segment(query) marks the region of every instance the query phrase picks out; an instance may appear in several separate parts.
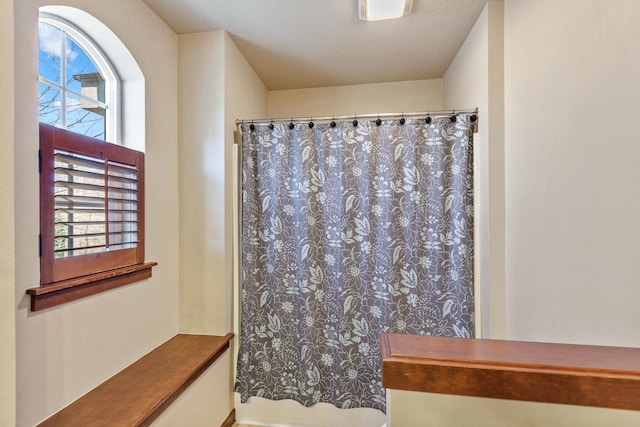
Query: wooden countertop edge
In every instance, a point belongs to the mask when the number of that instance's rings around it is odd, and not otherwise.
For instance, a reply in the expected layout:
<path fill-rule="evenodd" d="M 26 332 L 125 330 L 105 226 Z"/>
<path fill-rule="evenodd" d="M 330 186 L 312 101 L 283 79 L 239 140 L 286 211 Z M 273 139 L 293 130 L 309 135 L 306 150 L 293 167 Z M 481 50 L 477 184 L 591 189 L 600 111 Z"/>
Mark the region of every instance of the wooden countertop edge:
<path fill-rule="evenodd" d="M 473 354 L 474 340 L 463 338 L 450 338 L 415 336 L 422 344 L 413 348 L 424 348 L 424 344 L 455 344 L 455 340 L 466 340 L 459 358 L 455 356 L 455 345 L 448 347 L 440 353 L 437 348 L 429 349 L 428 354 L 412 353 L 404 347 L 395 352 L 392 334 L 382 333 L 380 337 L 383 366 L 383 386 L 392 389 L 460 395 L 602 407 L 621 409 L 640 410 L 640 370 L 631 369 L 633 362 L 629 363 L 629 355 L 640 354 L 640 349 L 590 346 L 575 346 L 559 344 L 526 343 L 525 349 L 539 349 L 542 355 L 547 349 L 568 349 L 567 354 L 579 357 L 580 353 L 591 348 L 610 351 L 614 361 L 617 350 L 623 356 L 621 365 L 609 368 L 604 367 L 572 366 L 570 358 L 558 357 L 563 363 L 555 365 L 547 363 L 548 357 L 543 357 L 540 363 L 535 363 L 535 354 L 527 358 L 529 363 L 517 363 L 506 355 L 504 361 L 498 357 L 494 360 L 475 360 L 469 356 Z M 520 348 L 522 342 L 496 340 L 495 345 L 501 349 Z M 490 340 L 481 340 L 483 349 L 491 348 L 495 343 Z M 410 342 L 413 338 L 404 335 L 401 341 Z"/>

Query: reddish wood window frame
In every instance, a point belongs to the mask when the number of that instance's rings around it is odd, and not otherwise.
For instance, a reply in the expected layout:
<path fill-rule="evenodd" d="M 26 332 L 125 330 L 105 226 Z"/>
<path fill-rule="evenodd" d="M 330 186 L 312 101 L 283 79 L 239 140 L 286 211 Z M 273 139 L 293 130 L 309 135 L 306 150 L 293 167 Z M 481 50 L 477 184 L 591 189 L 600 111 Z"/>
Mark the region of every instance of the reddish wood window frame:
<path fill-rule="evenodd" d="M 36 311 L 137 281 L 151 277 L 151 268 L 158 264 L 154 262 L 144 262 L 144 154 L 134 150 L 40 123 L 40 267 L 41 275 L 39 287 L 26 290 L 31 297 L 31 310 Z M 132 248 L 110 250 L 96 253 L 63 257 L 55 257 L 54 219 L 55 211 L 54 191 L 55 185 L 54 154 L 56 149 L 74 153 L 109 162 L 115 162 L 135 168 L 137 172 L 137 209 L 137 245 Z"/>

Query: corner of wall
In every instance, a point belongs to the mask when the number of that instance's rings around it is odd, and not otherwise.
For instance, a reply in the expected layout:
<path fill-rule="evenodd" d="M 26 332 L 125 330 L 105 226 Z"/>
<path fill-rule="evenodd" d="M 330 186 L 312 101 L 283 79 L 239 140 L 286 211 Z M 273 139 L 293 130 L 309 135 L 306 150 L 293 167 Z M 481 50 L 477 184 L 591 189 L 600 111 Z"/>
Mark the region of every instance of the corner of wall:
<path fill-rule="evenodd" d="M 220 335 L 225 334 L 224 279 L 225 252 L 224 239 L 224 211 L 220 209 L 224 195 L 224 100 L 225 92 L 224 69 L 224 31 L 178 35 L 178 56 L 179 188 L 179 250 L 180 254 L 179 291 L 179 328 L 181 332 Z"/>
<path fill-rule="evenodd" d="M 488 2 L 447 71 L 443 80 L 445 108 L 452 109 L 477 107 L 479 111 L 479 129 L 474 141 L 475 146 L 476 230 L 476 270 L 475 274 L 476 290 L 477 335 L 487 338 L 504 338 L 506 334 L 505 242 L 504 141 L 504 105 L 503 2 Z"/>
<path fill-rule="evenodd" d="M 3 42 L 0 46 L 0 57 L 3 63 L 9 66 L 2 67 L 0 83 L 0 198 L 3 202 L 0 206 L 0 275 L 0 349 L 0 418 L 0 425 L 16 425 L 16 373 L 15 278 L 14 183 L 14 121 L 13 112 L 14 90 L 13 81 L 14 69 L 13 65 L 14 39 L 13 2 L 7 2 L 0 10 L 0 32 Z"/>

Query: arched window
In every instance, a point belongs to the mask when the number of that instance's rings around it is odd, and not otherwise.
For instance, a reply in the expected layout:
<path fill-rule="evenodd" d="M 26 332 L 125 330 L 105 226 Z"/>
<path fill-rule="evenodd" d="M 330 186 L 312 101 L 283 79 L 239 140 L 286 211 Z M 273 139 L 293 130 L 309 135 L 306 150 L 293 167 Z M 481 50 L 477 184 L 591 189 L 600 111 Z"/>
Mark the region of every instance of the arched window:
<path fill-rule="evenodd" d="M 32 310 L 39 310 L 150 277 L 155 262 L 144 262 L 144 199 L 144 76 L 128 49 L 107 26 L 82 10 L 64 6 L 45 6 L 40 8 L 39 33 L 40 209 L 40 287 L 29 289 Z"/>
<path fill-rule="evenodd" d="M 39 24 L 39 118 L 40 122 L 109 142 L 118 143 L 118 122 L 119 82 L 115 71 L 102 51 L 91 39 L 71 23 L 57 16 L 41 12 Z"/>

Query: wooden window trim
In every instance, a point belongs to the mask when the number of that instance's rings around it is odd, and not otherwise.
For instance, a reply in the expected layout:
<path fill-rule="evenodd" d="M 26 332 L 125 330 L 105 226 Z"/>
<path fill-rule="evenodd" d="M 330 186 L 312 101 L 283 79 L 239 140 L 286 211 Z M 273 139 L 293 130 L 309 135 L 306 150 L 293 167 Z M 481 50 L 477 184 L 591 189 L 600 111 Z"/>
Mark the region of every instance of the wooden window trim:
<path fill-rule="evenodd" d="M 48 308 L 111 289 L 149 278 L 152 276 L 152 267 L 156 266 L 157 262 L 147 262 L 88 275 L 76 278 L 61 281 L 51 284 L 28 289 L 27 292 L 31 297 L 31 310 L 36 311 Z"/>
<path fill-rule="evenodd" d="M 41 169 L 40 178 L 40 221 L 41 245 L 40 270 L 40 287 L 28 289 L 27 294 L 31 295 L 31 310 L 36 311 L 151 277 L 151 268 L 158 263 L 144 261 L 144 154 L 127 148 L 91 138 L 42 123 L 40 123 Z M 55 148 L 68 150 L 78 153 L 133 165 L 137 168 L 137 190 L 139 195 L 137 199 L 137 245 L 133 248 L 112 250 L 91 254 L 58 258 L 54 258 L 54 163 L 53 154 Z"/>

